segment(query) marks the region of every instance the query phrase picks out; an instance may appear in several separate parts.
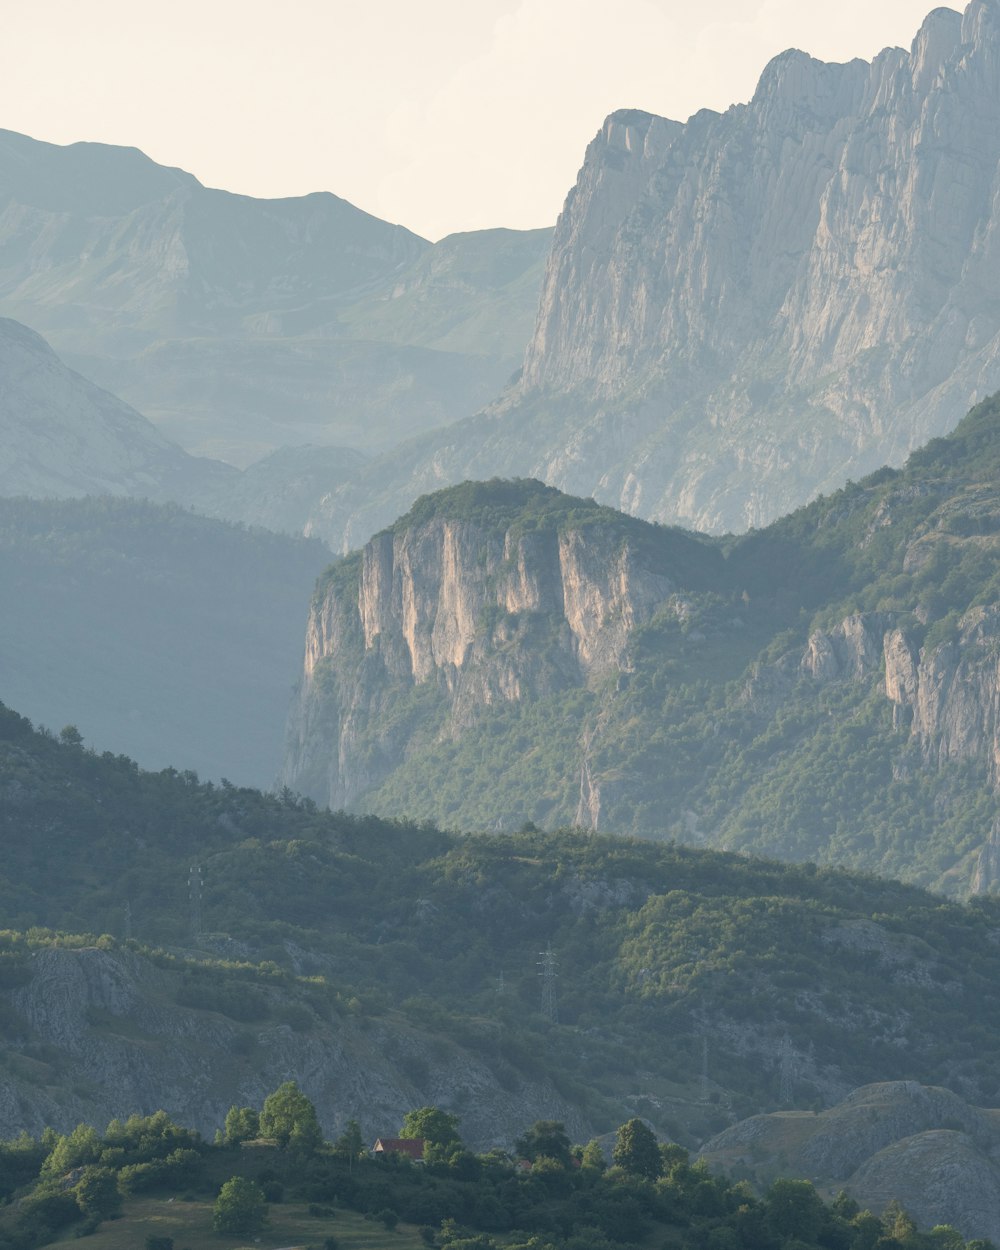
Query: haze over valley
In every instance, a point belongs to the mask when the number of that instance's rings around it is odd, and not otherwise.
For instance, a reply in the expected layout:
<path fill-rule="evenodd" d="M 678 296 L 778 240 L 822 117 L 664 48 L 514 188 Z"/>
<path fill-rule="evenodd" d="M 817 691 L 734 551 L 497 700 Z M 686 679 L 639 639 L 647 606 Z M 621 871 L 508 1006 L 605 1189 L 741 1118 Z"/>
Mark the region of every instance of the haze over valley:
<path fill-rule="evenodd" d="M 86 1235 L 97 1250 L 229 1247 L 482 1250 L 987 1250 L 1000 1240 L 1000 303 L 1000 0 L 930 11 L 907 47 L 833 64 L 792 48 L 769 61 L 750 100 L 676 121 L 623 103 L 599 126 L 552 228 L 467 230 L 432 241 L 326 191 L 269 200 L 217 189 L 132 147 L 0 134 L 0 1250 L 29 1250 Z"/>

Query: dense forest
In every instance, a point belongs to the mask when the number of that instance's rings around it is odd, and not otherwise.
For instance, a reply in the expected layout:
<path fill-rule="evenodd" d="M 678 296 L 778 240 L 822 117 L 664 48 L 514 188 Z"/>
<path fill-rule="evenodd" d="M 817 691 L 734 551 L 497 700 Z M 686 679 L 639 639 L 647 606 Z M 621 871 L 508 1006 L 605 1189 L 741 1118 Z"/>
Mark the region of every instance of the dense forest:
<path fill-rule="evenodd" d="M 300 662 L 305 613 L 314 580 L 330 557 L 322 544 L 199 516 L 180 506 L 106 497 L 68 500 L 0 499 L 0 669 L 3 699 L 37 721 L 58 728 L 70 721 L 85 723 L 90 740 L 116 752 L 125 751 L 148 767 L 196 768 L 205 775 L 261 786 L 270 785 L 276 773 L 285 714 Z"/>

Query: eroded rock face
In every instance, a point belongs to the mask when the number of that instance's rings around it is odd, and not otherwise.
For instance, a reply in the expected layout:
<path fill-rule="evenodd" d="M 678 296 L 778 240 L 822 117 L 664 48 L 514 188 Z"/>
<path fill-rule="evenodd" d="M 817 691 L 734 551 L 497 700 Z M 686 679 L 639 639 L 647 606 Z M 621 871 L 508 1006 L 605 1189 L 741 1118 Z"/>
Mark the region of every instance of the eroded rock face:
<path fill-rule="evenodd" d="M 853 614 L 830 631 L 815 631 L 810 637 L 801 664 L 802 670 L 818 680 L 830 680 L 837 677 L 864 678 L 879 668 L 883 657 L 885 620 L 876 614 Z"/>
<path fill-rule="evenodd" d="M 951 636 L 922 647 L 888 615 L 876 613 L 852 615 L 831 629 L 814 631 L 799 664 L 802 672 L 818 681 L 878 679 L 884 672 L 884 693 L 894 706 L 896 726 L 907 726 L 928 762 L 979 758 L 987 761 L 994 784 L 1000 784 L 1000 605 L 975 606 L 962 616 Z"/>
<path fill-rule="evenodd" d="M 919 740 L 927 757 L 941 760 L 980 757 L 986 758 L 995 784 L 1000 778 L 1000 604 L 973 608 L 960 619 L 956 635 L 932 647 L 924 647 L 917 656 L 912 645 L 898 629 L 885 634 L 885 679 L 887 696 L 912 716 L 911 733 Z"/>
<path fill-rule="evenodd" d="M 1000 385 L 1000 324 L 989 291 L 1000 273 L 1000 236 L 995 209 L 1000 186 L 1000 11 L 995 0 L 974 0 L 963 15 L 941 8 L 929 15 L 909 51 L 888 48 L 871 63 L 824 64 L 794 50 L 769 64 L 749 105 L 698 114 L 683 127 L 637 112 L 612 115 L 594 141 L 557 228 L 535 335 L 526 356 L 521 393 L 591 390 L 611 412 L 627 392 L 644 394 L 625 424 L 612 464 L 594 459 L 591 482 L 618 505 L 657 519 L 683 519 L 704 528 L 741 528 L 771 519 L 820 487 L 900 457 L 933 434 L 952 428 L 971 401 Z M 553 481 L 570 471 L 569 460 L 554 448 L 549 453 Z"/>
<path fill-rule="evenodd" d="M 138 954 L 117 950 L 56 948 L 34 954 L 27 983 L 10 994 L 10 1006 L 32 1038 L 58 1053 L 59 1089 L 6 1073 L 0 1084 L 0 1134 L 9 1139 L 25 1129 L 36 1135 L 47 1125 L 66 1132 L 83 1120 L 102 1129 L 113 1118 L 165 1109 L 177 1122 L 211 1136 L 233 1103 L 259 1107 L 266 1096 L 292 1074 L 315 1105 L 325 1134 L 332 1139 L 352 1117 L 358 1119 L 366 1136 L 396 1129 L 406 1111 L 417 1105 L 455 1106 L 460 1098 L 464 1139 L 476 1149 L 506 1145 L 540 1114 L 565 1121 L 576 1138 L 587 1137 L 593 1127 L 545 1081 L 514 1076 L 502 1087 L 480 1055 L 390 1020 L 319 1022 L 304 1032 L 279 1022 L 284 998 L 273 994 L 271 1018 L 257 1023 L 239 1023 L 222 1014 L 175 1005 L 176 981 Z M 2 1045 L 17 1048 L 23 1041 L 12 1024 Z"/>
<path fill-rule="evenodd" d="M 361 552 L 357 575 L 329 585 L 314 602 L 307 630 L 303 684 L 290 724 L 284 781 L 334 808 L 348 805 L 387 776 L 407 751 L 408 729 L 392 711 L 393 703 L 419 690 L 439 700 L 439 732 L 458 733 L 482 708 L 587 683 L 630 666 L 628 649 L 632 631 L 669 601 L 675 585 L 665 571 L 652 569 L 610 528 L 523 530 L 487 528 L 477 521 L 440 519 L 376 536 Z"/>
<path fill-rule="evenodd" d="M 1000 1169 L 967 1134 L 947 1129 L 937 1129 L 916 1134 L 888 1146 L 863 1164 L 845 1185 L 847 1193 L 868 1205 L 883 1209 L 895 1198 L 922 1228 L 944 1223 L 959 1228 L 968 1237 L 995 1239 L 1000 1233 Z"/>

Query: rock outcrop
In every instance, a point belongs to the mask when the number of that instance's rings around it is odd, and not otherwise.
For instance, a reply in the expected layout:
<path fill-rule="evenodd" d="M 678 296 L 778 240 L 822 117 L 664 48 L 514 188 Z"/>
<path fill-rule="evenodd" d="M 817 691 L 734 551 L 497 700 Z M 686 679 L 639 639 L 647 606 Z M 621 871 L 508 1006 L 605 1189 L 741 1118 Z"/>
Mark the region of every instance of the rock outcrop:
<path fill-rule="evenodd" d="M 457 735 L 485 708 L 597 682 L 630 667 L 629 644 L 634 629 L 671 603 L 676 585 L 667 566 L 629 543 L 619 524 L 593 522 L 600 510 L 590 503 L 589 525 L 566 519 L 531 528 L 512 520 L 491 524 L 487 511 L 467 519 L 448 514 L 447 506 L 425 521 L 404 520 L 371 540 L 358 555 L 336 566 L 314 599 L 307 628 L 303 682 L 290 722 L 284 782 L 337 808 L 349 805 L 384 779 L 408 752 L 412 735 Z M 511 484 L 526 504 L 559 500 L 558 494 L 535 483 Z M 425 720 L 415 730 L 399 707 L 421 697 Z"/>
<path fill-rule="evenodd" d="M 977 758 L 986 761 L 994 786 L 1000 786 L 1000 604 L 973 607 L 956 621 L 947 635 L 919 647 L 907 630 L 896 625 L 890 615 L 875 613 L 851 615 L 834 628 L 812 632 L 801 661 L 801 670 L 820 682 L 838 679 L 869 680 L 883 678 L 885 695 L 893 704 L 895 725 L 908 727 L 928 763 Z"/>
<path fill-rule="evenodd" d="M 337 546 L 347 530 L 355 537 L 385 523 L 424 490 L 468 477 L 527 474 L 645 517 L 717 532 L 761 526 L 812 496 L 904 456 L 929 437 L 952 429 L 971 403 L 1000 387 L 1000 315 L 993 295 L 1000 277 L 1000 0 L 971 0 L 963 15 L 941 7 L 930 13 L 909 49 L 887 48 L 870 63 L 825 64 L 791 49 L 766 66 L 753 99 L 719 114 L 702 110 L 683 125 L 635 110 L 612 113 L 592 143 L 556 228 L 535 329 L 518 387 L 481 417 L 391 462 L 373 466 L 364 482 L 330 499 L 316 522 Z"/>

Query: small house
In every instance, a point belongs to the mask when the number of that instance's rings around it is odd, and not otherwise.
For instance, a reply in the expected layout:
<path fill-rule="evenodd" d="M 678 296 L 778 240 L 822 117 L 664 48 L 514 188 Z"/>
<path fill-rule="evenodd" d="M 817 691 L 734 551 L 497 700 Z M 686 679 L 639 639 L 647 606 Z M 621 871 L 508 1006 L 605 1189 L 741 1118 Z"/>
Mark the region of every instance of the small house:
<path fill-rule="evenodd" d="M 375 1143 L 370 1153 L 377 1158 L 384 1158 L 392 1155 L 403 1156 L 418 1162 L 423 1162 L 425 1139 L 421 1138 L 378 1138 Z"/>

